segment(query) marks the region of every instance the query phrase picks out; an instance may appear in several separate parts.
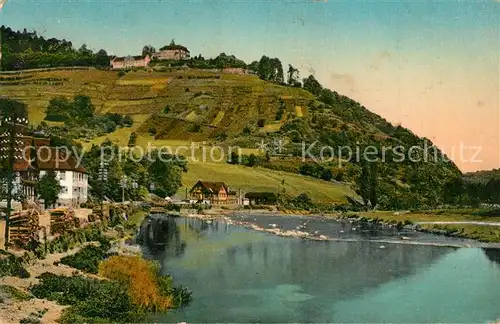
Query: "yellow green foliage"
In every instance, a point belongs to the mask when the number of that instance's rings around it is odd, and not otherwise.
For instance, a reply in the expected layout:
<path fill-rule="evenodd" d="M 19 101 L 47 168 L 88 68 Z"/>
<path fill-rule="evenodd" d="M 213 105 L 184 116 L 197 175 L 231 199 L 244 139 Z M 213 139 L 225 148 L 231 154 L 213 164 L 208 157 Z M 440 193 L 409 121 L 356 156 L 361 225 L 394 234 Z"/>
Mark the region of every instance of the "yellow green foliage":
<path fill-rule="evenodd" d="M 158 268 L 156 264 L 135 256 L 113 256 L 99 264 L 99 275 L 112 280 L 115 280 L 128 286 L 128 293 L 133 303 L 143 310 L 159 312 L 164 312 L 173 306 L 173 300 L 171 296 L 166 296 L 162 295 L 158 283 Z"/>

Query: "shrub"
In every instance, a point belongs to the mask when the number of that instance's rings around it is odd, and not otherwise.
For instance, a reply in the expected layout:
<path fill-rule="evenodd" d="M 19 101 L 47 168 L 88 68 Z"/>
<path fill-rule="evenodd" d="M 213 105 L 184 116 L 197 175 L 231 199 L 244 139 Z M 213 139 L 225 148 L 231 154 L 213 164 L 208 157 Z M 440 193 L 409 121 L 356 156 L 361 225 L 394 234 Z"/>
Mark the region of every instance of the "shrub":
<path fill-rule="evenodd" d="M 251 134 L 251 132 L 252 132 L 250 128 L 246 126 L 247 127 L 244 127 L 242 132 L 243 134 L 243 135 L 247 136 Z"/>
<path fill-rule="evenodd" d="M 193 125 L 190 130 L 192 131 L 190 132 L 200 132 L 201 129 L 201 125 L 199 124 L 193 124 Z"/>
<path fill-rule="evenodd" d="M 102 224 L 94 224 L 81 229 L 71 230 L 66 232 L 55 239 L 44 244 L 38 245 L 34 251 L 36 256 L 41 259 L 45 258 L 46 253 L 58 253 L 65 252 L 72 248 L 76 247 L 77 245 L 82 244 L 88 242 L 104 242 L 103 230 L 105 225 L 101 223 Z"/>
<path fill-rule="evenodd" d="M 14 255 L 0 249 L 0 277 L 5 276 L 13 276 L 21 278 L 29 278 L 30 276 L 29 272 L 24 268 L 22 258 L 17 257 Z"/>
<path fill-rule="evenodd" d="M 259 119 L 257 123 L 258 127 L 262 128 L 263 127 L 265 126 L 265 119 Z"/>
<path fill-rule="evenodd" d="M 131 116 L 127 115 L 125 116 L 123 116 L 122 123 L 125 127 L 131 127 L 133 124 L 133 120 Z"/>
<path fill-rule="evenodd" d="M 119 78 L 124 77 L 126 74 L 126 72 L 124 71 L 119 71 L 117 74 Z"/>
<path fill-rule="evenodd" d="M 138 306 L 140 310 L 157 312 L 165 311 L 174 306 L 174 301 L 172 296 L 168 295 L 162 295 L 166 292 L 161 289 L 158 279 L 158 267 L 153 263 L 136 256 L 113 256 L 99 264 L 99 274 L 104 277 L 122 283 L 128 287 L 128 293 L 133 303 Z"/>
<path fill-rule="evenodd" d="M 60 263 L 64 264 L 76 269 L 86 272 L 94 274 L 98 274 L 98 266 L 101 261 L 107 258 L 113 254 L 106 253 L 110 247 L 109 242 L 104 242 L 101 246 L 97 246 L 89 245 L 85 247 L 80 251 L 73 255 L 67 256 L 61 259 Z"/>
<path fill-rule="evenodd" d="M 219 141 L 223 141 L 227 139 L 228 137 L 227 133 L 223 132 L 219 133 L 215 136 L 215 139 Z"/>
<path fill-rule="evenodd" d="M 38 284 L 30 288 L 32 294 L 38 298 L 51 300 L 63 305 L 67 305 L 74 306 L 65 310 L 61 318 L 61 323 L 90 322 L 133 322 L 138 321 L 144 318 L 144 313 L 139 310 L 132 302 L 124 286 L 117 282 L 87 278 L 80 276 L 65 277 L 49 273 L 45 273 L 37 277 L 41 280 Z"/>
<path fill-rule="evenodd" d="M 31 299 L 31 296 L 28 294 L 12 286 L 4 285 L 0 285 L 0 296 L 3 295 L 7 295 L 11 298 L 18 301 L 26 301 Z"/>

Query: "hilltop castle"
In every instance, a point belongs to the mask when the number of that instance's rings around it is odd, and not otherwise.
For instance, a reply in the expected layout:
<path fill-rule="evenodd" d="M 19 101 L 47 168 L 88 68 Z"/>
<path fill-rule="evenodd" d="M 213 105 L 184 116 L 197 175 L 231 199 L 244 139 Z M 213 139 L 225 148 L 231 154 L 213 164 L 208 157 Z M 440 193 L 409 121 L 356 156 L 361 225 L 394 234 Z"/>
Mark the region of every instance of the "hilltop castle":
<path fill-rule="evenodd" d="M 189 50 L 185 47 L 181 45 L 176 45 L 173 39 L 170 44 L 161 48 L 156 52 L 151 55 L 141 56 L 113 57 L 110 59 L 110 64 L 113 69 L 120 69 L 138 67 L 147 67 L 152 59 L 163 60 L 186 60 L 190 58 L 190 54 Z"/>

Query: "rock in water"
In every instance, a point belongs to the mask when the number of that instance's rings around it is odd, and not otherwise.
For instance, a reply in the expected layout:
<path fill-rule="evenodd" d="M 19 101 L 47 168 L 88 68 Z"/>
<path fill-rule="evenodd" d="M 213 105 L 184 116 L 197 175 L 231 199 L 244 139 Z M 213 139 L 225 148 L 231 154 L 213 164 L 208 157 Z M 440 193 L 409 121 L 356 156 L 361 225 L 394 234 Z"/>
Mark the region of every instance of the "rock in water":
<path fill-rule="evenodd" d="M 385 247 L 386 246 L 382 245 L 378 247 L 381 249 L 385 249 Z"/>

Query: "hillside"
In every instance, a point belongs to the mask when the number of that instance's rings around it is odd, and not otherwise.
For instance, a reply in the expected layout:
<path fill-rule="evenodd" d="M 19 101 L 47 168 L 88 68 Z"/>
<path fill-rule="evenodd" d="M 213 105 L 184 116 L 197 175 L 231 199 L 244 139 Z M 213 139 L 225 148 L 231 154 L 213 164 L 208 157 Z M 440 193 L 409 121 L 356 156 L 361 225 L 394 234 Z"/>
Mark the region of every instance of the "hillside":
<path fill-rule="evenodd" d="M 301 160 L 302 143 L 310 144 L 317 142 L 314 153 L 323 145 L 334 147 L 349 146 L 353 149 L 370 145 L 377 147 L 403 145 L 405 154 L 411 146 L 423 146 L 424 141 L 402 127 L 395 127 L 352 100 L 329 90 L 314 95 L 305 89 L 280 85 L 264 81 L 253 75 L 239 75 L 203 70 L 162 68 L 162 71 L 131 71 L 123 75 L 113 71 L 89 70 L 62 70 L 0 75 L 0 94 L 28 103 L 30 121 L 36 125 L 43 121 L 49 100 L 58 96 L 70 98 L 77 94 L 90 96 L 98 114 L 113 113 L 130 115 L 135 123 L 129 128 L 119 128 L 114 132 L 100 137 L 88 136 L 73 138 L 87 147 L 101 142 L 108 138 L 121 145 L 127 145 L 131 132 L 137 133 L 137 144 L 143 146 L 150 142 L 157 146 L 168 145 L 175 148 L 192 142 L 242 147 L 244 154 L 266 155 L 257 149 L 257 142 L 281 140 L 286 144 L 286 152 L 272 152 L 258 169 L 223 163 L 191 163 L 184 181 L 187 186 L 199 177 L 226 181 L 247 190 L 273 190 L 284 177 L 287 194 L 295 195 L 305 191 L 318 201 L 340 201 L 345 193 L 355 194 L 349 189 L 361 174 L 361 163 L 337 156 L 319 164 L 331 175 L 326 178 L 302 167 L 310 161 Z M 444 183 L 461 174 L 452 162 L 437 161 L 414 163 L 407 160 L 396 163 L 392 154 L 386 163 L 379 163 L 378 170 L 380 204 L 387 208 L 406 208 L 423 204 L 434 205 L 439 203 Z M 343 186 L 329 179 L 333 178 L 347 183 Z M 47 125 L 59 125 L 48 121 Z M 199 148 L 195 155 L 201 153 Z M 312 178 L 323 178 L 327 181 Z"/>
<path fill-rule="evenodd" d="M 484 184 L 487 183 L 492 180 L 496 179 L 500 179 L 500 169 L 493 169 L 491 170 L 485 170 L 473 172 L 465 173 L 464 175 L 464 179 L 471 182 L 476 183 L 480 183 Z"/>

